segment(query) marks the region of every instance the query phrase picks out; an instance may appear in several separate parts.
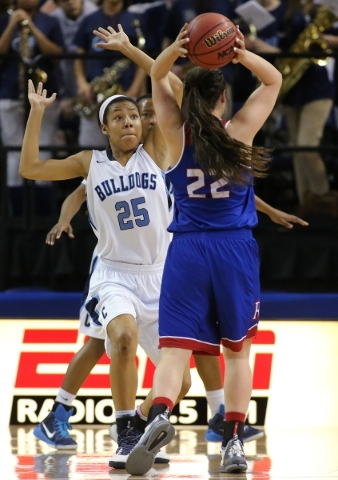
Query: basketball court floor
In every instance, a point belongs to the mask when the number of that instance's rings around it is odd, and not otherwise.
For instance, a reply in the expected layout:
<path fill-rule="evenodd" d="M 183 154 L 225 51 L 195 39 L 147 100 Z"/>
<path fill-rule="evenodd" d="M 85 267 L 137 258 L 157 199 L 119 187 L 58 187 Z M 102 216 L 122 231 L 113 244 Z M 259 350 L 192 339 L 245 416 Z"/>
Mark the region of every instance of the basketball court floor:
<path fill-rule="evenodd" d="M 108 465 L 109 458 L 116 449 L 116 444 L 109 437 L 107 428 L 75 426 L 71 433 L 78 443 L 78 451 L 55 451 L 32 436 L 33 427 L 10 427 L 0 433 L 0 480 L 41 480 L 46 479 L 69 480 L 121 480 L 141 478 L 154 480 L 187 479 L 236 479 L 240 480 L 311 479 L 338 479 L 338 429 L 329 429 L 311 428 L 311 418 L 309 418 L 309 428 L 293 429 L 291 425 L 281 429 L 267 430 L 265 437 L 245 444 L 245 450 L 248 462 L 248 471 L 244 474 L 224 474 L 219 472 L 220 456 L 219 451 L 220 443 L 208 443 L 204 440 L 205 428 L 177 427 L 175 439 L 165 449 L 171 458 L 170 465 L 156 466 L 142 477 L 131 476 L 124 470 L 113 470 Z"/>

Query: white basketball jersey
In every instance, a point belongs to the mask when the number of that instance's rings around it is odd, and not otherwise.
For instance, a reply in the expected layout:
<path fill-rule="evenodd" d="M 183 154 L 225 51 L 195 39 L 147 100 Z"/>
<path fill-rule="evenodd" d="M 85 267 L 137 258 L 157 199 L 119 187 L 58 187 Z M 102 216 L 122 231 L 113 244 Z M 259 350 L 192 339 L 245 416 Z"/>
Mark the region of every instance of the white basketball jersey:
<path fill-rule="evenodd" d="M 169 193 L 164 172 L 159 168 L 145 151 L 140 144 L 125 167 L 118 162 L 109 158 L 106 151 L 94 150 L 92 157 L 87 179 L 87 201 L 89 216 L 89 220 L 98 239 L 97 252 L 100 257 L 111 261 L 144 265 L 151 265 L 164 262 L 171 236 L 166 230 L 172 219 L 172 200 Z"/>

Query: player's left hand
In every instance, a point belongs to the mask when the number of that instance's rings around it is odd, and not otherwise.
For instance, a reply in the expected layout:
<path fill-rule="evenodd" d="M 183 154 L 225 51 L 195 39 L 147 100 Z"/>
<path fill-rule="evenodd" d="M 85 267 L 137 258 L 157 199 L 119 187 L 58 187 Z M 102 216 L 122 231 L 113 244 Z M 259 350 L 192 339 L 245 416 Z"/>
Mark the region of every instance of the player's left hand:
<path fill-rule="evenodd" d="M 101 27 L 97 30 L 92 31 L 95 35 L 103 41 L 96 44 L 94 46 L 101 48 L 109 50 L 114 50 L 121 51 L 124 47 L 130 43 L 129 38 L 124 31 L 121 24 L 118 24 L 118 32 L 113 27 L 109 26 L 105 29 Z"/>
<path fill-rule="evenodd" d="M 309 226 L 308 222 L 307 222 L 296 216 L 284 212 L 276 209 L 272 209 L 274 210 L 269 215 L 270 219 L 275 223 L 279 224 L 289 229 L 293 228 L 293 224 L 299 224 L 302 226 Z"/>
<path fill-rule="evenodd" d="M 186 45 L 190 40 L 190 38 L 186 35 L 188 34 L 187 27 L 188 23 L 185 23 L 181 29 L 176 39 L 171 46 L 173 48 L 176 50 L 177 56 L 179 56 L 185 59 L 189 52 L 188 51 L 186 47 Z"/>
<path fill-rule="evenodd" d="M 236 26 L 237 30 L 237 34 L 236 41 L 234 48 L 235 53 L 236 51 L 236 56 L 233 58 L 232 63 L 237 64 L 240 60 L 240 58 L 244 53 L 246 49 L 245 46 L 245 41 L 244 36 L 240 30 L 238 25 Z"/>

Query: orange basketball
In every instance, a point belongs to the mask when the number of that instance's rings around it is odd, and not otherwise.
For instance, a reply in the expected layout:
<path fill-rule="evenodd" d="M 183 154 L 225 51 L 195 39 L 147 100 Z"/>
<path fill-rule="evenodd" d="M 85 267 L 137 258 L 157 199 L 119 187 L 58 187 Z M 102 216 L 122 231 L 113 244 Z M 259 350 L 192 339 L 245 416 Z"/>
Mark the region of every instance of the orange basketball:
<path fill-rule="evenodd" d="M 234 51 L 235 42 L 237 34 L 237 30 L 233 22 L 223 15 L 216 13 L 206 13 L 198 16 L 191 20 L 187 27 L 188 34 L 190 41 L 186 47 L 188 50 L 188 58 L 195 64 L 204 68 L 210 69 L 222 67 L 229 63 L 236 55 Z"/>

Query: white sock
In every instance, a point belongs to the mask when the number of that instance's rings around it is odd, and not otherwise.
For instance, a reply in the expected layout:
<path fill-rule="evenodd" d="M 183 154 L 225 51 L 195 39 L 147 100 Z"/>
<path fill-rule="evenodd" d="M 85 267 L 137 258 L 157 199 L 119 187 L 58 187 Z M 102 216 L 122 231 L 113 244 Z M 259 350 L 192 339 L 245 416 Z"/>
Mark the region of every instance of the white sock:
<path fill-rule="evenodd" d="M 130 417 L 135 416 L 135 411 L 134 409 L 132 410 L 125 410 L 115 411 L 115 417 L 117 418 L 126 417 Z"/>
<path fill-rule="evenodd" d="M 142 413 L 141 406 L 139 405 L 136 410 L 137 414 L 142 420 L 147 421 L 147 416 L 146 416 Z"/>
<path fill-rule="evenodd" d="M 206 397 L 211 413 L 211 417 L 212 417 L 217 413 L 219 412 L 220 405 L 224 404 L 224 390 L 222 389 L 218 389 L 220 390 L 206 391 Z"/>
<path fill-rule="evenodd" d="M 55 401 L 65 405 L 70 406 L 72 405 L 72 403 L 76 397 L 76 395 L 74 395 L 68 392 L 61 388 L 60 388 L 56 398 Z"/>

